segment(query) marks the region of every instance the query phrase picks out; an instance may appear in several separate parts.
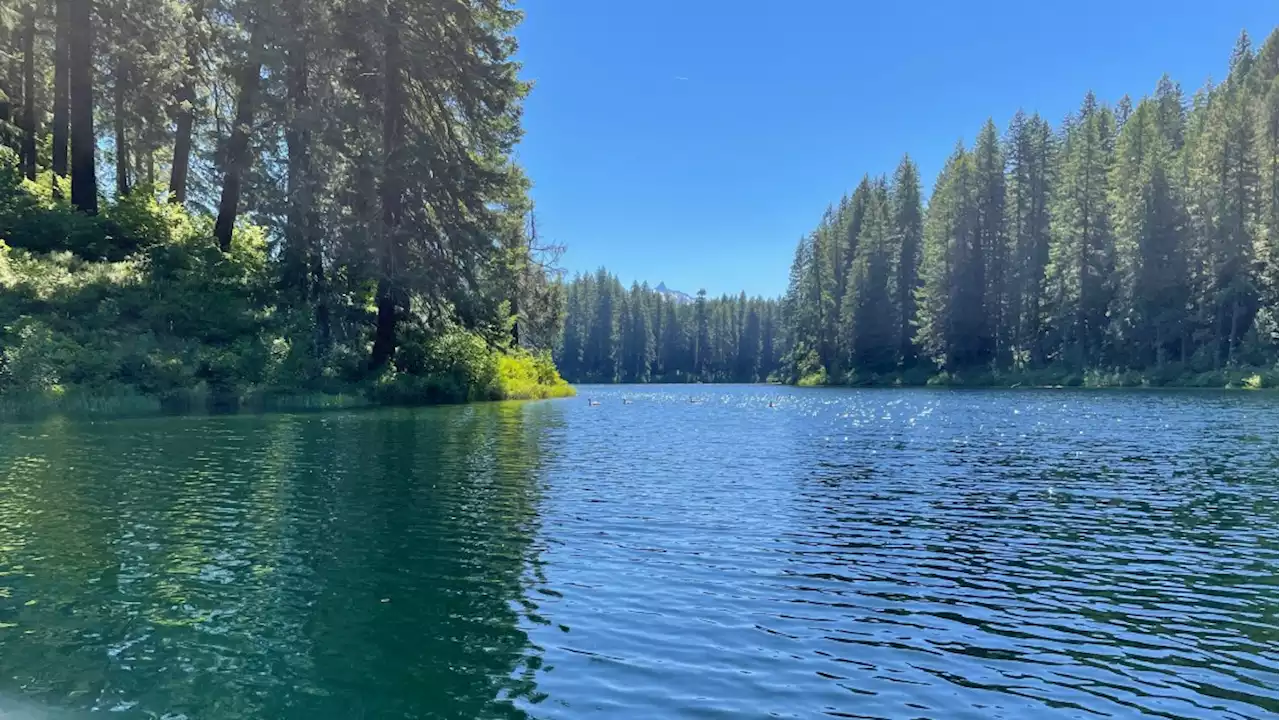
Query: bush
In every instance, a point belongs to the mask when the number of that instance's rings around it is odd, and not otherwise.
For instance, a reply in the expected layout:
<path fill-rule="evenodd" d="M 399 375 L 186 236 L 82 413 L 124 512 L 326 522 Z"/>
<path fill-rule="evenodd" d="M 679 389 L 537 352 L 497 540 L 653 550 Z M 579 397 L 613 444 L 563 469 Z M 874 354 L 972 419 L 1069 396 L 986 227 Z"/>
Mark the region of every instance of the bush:
<path fill-rule="evenodd" d="M 820 386 L 828 384 L 828 377 L 825 367 L 820 367 L 816 372 L 812 372 L 803 376 L 797 381 L 797 385 L 801 387 L 807 387 Z"/>
<path fill-rule="evenodd" d="M 498 363 L 493 394 L 502 399 L 542 399 L 574 396 L 576 392 L 559 374 L 548 353 L 533 354 L 522 350 L 517 350 L 510 353 L 499 355 L 497 359 Z"/>

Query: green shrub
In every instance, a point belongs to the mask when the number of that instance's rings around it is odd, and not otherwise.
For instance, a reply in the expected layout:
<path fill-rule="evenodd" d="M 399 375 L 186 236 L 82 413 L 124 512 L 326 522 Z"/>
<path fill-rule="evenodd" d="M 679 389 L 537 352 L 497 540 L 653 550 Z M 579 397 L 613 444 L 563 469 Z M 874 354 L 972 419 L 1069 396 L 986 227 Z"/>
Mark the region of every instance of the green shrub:
<path fill-rule="evenodd" d="M 801 387 L 807 387 L 820 386 L 828 384 L 828 379 L 825 367 L 819 367 L 817 371 L 804 375 L 797 381 L 797 385 Z"/>
<path fill-rule="evenodd" d="M 542 399 L 574 396 L 577 392 L 559 374 L 548 353 L 532 354 L 521 349 L 497 356 L 497 370 L 493 394 L 502 399 Z"/>

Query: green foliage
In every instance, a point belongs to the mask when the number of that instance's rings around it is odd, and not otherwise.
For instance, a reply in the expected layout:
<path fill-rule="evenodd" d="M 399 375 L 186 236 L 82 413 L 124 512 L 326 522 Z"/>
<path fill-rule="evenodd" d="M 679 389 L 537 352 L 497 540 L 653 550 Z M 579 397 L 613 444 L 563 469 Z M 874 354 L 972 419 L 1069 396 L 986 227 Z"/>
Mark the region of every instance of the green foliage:
<path fill-rule="evenodd" d="M 484 400 L 546 399 L 572 396 L 576 391 L 559 375 L 547 352 L 535 353 L 520 349 L 496 353 L 477 334 L 455 327 L 433 334 L 423 333 L 417 337 L 410 335 L 401 355 L 398 370 L 387 369 L 372 381 L 370 392 L 372 399 L 385 404 L 421 404 L 454 403 Z"/>
<path fill-rule="evenodd" d="M 562 320 L 562 290 L 554 264 L 560 250 L 538 241 L 527 182 L 512 156 L 528 83 L 519 80 L 514 29 L 523 15 L 506 2 L 438 3 L 408 0 L 348 7 L 337 2 L 210 4 L 193 0 L 102 0 L 92 3 L 30 5 L 31 33 L 0 32 L 0 53 L 9 69 L 35 66 L 23 92 L 24 133 L 0 135 L 0 229 L 5 293 L 0 298 L 0 394 L 28 405 L 80 396 L 161 398 L 169 406 L 220 405 L 326 404 L 319 396 L 418 402 L 561 393 L 563 382 L 531 359 L 532 375 L 508 363 L 510 390 L 498 382 L 504 352 L 549 352 Z"/>
<path fill-rule="evenodd" d="M 829 380 L 825 368 L 820 368 L 815 372 L 809 373 L 802 376 L 796 381 L 796 385 L 803 387 L 808 387 L 821 386 L 829 384 Z"/>
<path fill-rule="evenodd" d="M 555 356 L 557 365 L 569 380 L 593 382 L 760 382 L 778 369 L 777 352 L 782 348 L 780 311 L 777 302 L 740 295 L 711 298 L 701 291 L 692 302 L 642 284 L 634 284 L 627 292 L 615 276 L 602 269 L 594 273 L 575 277 L 566 285 L 567 307 L 563 333 Z"/>
<path fill-rule="evenodd" d="M 523 350 L 497 356 L 498 365 L 495 381 L 495 394 L 500 399 L 543 399 L 575 396 L 576 392 L 559 374 L 549 353 L 543 352 L 535 354 Z"/>
<path fill-rule="evenodd" d="M 140 193 L 106 205 L 89 227 L 102 239 L 108 222 L 136 237 L 138 250 L 118 262 L 90 260 L 70 251 L 36 252 L 0 243 L 0 412 L 39 408 L 78 411 L 184 410 L 244 404 L 261 407 L 300 406 L 349 405 L 356 396 L 375 402 L 449 402 L 516 397 L 558 397 L 571 392 L 546 355 L 514 350 L 510 356 L 479 333 L 452 323 L 433 328 L 422 322 L 405 323 L 397 364 L 371 380 L 365 378 L 366 334 L 325 352 L 317 345 L 311 309 L 280 304 L 266 234 L 261 227 L 240 226 L 225 253 L 211 235 L 211 217 L 191 215 L 177 206 L 161 205 Z M 29 186 L 18 189 L 29 197 L 8 204 L 28 207 L 34 225 L 79 216 L 74 211 L 32 198 Z"/>
<path fill-rule="evenodd" d="M 827 211 L 797 246 L 782 309 L 784 357 L 780 378 L 814 383 L 820 365 L 826 378 L 849 384 L 1023 384 L 1077 386 L 1185 385 L 1235 387 L 1266 383 L 1278 359 L 1277 202 L 1280 184 L 1277 35 L 1274 31 L 1257 52 L 1244 34 L 1233 51 L 1227 79 L 1198 93 L 1188 110 L 1179 86 L 1163 77 L 1152 96 L 1133 103 L 1124 97 L 1114 111 L 1090 93 L 1056 133 L 1040 116 L 1016 113 L 1003 140 L 989 120 L 969 147 L 960 141 L 937 178 L 921 227 L 913 169 L 906 160 L 895 175 L 889 218 L 878 217 L 871 181 L 865 175 L 855 192 Z M 928 368 L 910 372 L 922 360 Z"/>

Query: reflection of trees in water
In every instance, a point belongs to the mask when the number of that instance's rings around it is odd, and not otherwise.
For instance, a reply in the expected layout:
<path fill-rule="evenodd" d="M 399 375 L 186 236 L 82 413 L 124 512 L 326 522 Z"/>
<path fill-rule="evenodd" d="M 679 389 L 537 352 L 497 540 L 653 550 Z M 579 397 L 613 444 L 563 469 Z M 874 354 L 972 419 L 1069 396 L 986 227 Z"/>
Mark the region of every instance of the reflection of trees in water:
<path fill-rule="evenodd" d="M 541 456 L 559 411 L 539 404 L 491 404 L 415 411 L 195 419 L 78 425 L 3 438 L 0 449 L 0 589 L 0 641 L 0 693 L 33 693 L 51 704 L 106 709 L 137 701 L 131 712 L 182 712 L 192 717 L 520 717 L 515 703 L 533 696 L 539 650 L 530 643 L 523 624 L 540 621 L 527 591 L 538 580 L 536 536 Z"/>
<path fill-rule="evenodd" d="M 521 624 L 525 572 L 536 527 L 536 458 L 538 451 L 519 405 L 487 405 L 382 414 L 342 437 L 344 458 L 365 454 L 367 477 L 353 477 L 340 489 L 343 536 L 330 538 L 329 568 L 318 573 L 342 587 L 329 589 L 311 627 L 312 644 L 326 653 L 315 659 L 319 686 L 346 690 L 311 704 L 314 709 L 367 717 L 411 716 L 450 717 L 520 716 L 512 703 L 516 695 L 532 691 L 531 682 L 514 679 L 528 666 L 532 649 Z"/>
<path fill-rule="evenodd" d="M 124 527 L 116 511 L 122 500 L 118 487 L 106 481 L 119 466 L 103 462 L 108 457 L 129 458 L 129 462 L 146 462 L 148 450 L 132 432 L 104 433 L 94 426 L 53 419 L 41 423 L 11 427 L 0 435 L 0 695 L 24 694 L 44 702 L 93 706 L 101 700 L 106 652 L 83 652 L 85 648 L 127 631 L 128 622 L 113 604 L 121 570 L 115 551 Z"/>

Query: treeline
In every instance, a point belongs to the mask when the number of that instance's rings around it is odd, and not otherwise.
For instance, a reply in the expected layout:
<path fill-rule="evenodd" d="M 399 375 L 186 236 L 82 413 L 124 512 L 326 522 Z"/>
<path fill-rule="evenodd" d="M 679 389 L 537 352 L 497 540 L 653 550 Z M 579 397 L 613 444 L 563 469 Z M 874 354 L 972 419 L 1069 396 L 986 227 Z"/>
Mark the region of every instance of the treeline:
<path fill-rule="evenodd" d="M 155 245 L 184 245 L 185 272 L 220 277 L 229 295 L 209 296 L 207 323 L 151 323 L 136 330 L 160 338 L 105 375 L 116 380 L 177 363 L 187 369 L 188 380 L 225 385 L 261 382 L 261 374 L 209 359 L 216 354 L 291 353 L 301 383 L 397 376 L 457 375 L 445 350 L 425 347 L 452 333 L 478 339 L 491 350 L 519 346 L 548 350 L 559 311 L 544 265 L 550 258 L 531 232 L 528 182 L 510 155 L 521 134 L 521 102 L 529 87 L 517 77 L 513 30 L 522 16 L 503 0 L 0 0 L 0 143 L 12 150 L 0 211 L 0 239 L 18 253 L 71 253 L 88 262 L 128 262 L 133 284 L 156 281 Z M 11 322 L 0 343 L 11 354 L 43 331 L 19 335 Z M 73 327 L 49 330 L 92 355 Z M 28 306 L 8 309 L 27 323 L 48 323 Z M 14 360 L 0 362 L 11 387 L 28 382 L 13 375 Z M 34 267 L 25 255 L 10 263 L 11 273 Z M 235 327 L 210 326 L 234 310 Z"/>
<path fill-rule="evenodd" d="M 1190 98 L 1166 76 L 1152 95 L 1107 106 L 1090 94 L 1056 129 L 1042 117 L 1018 112 L 1003 134 L 988 120 L 971 148 L 958 144 L 937 179 L 925 210 L 916 166 L 905 156 L 891 179 L 866 177 L 799 242 L 781 309 L 785 336 L 781 376 L 792 382 L 861 382 L 894 377 L 923 378 L 940 371 L 952 376 L 1051 371 L 1076 380 L 1088 373 L 1110 373 L 1167 382 L 1183 375 L 1251 365 L 1274 368 L 1277 355 L 1277 39 L 1275 31 L 1256 53 L 1244 34 L 1233 51 L 1226 80 L 1203 87 Z"/>
<path fill-rule="evenodd" d="M 681 302 L 643 285 L 633 283 L 628 292 L 615 276 L 602 269 L 593 274 L 575 276 L 565 287 L 566 305 L 563 332 L 554 358 L 562 374 L 572 382 L 760 382 L 776 372 L 781 346 L 780 310 L 777 300 L 726 296 L 711 299 L 701 290 L 692 302 Z"/>

